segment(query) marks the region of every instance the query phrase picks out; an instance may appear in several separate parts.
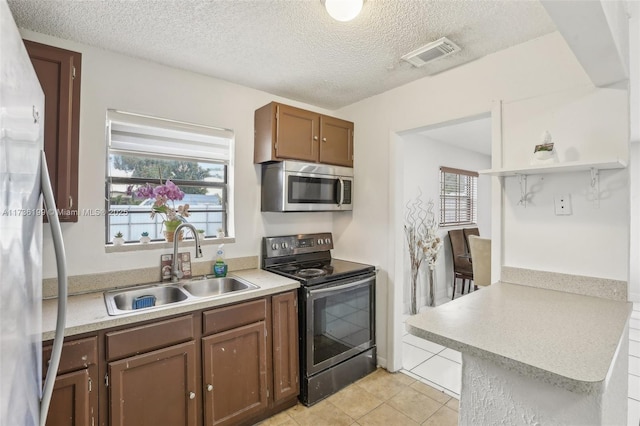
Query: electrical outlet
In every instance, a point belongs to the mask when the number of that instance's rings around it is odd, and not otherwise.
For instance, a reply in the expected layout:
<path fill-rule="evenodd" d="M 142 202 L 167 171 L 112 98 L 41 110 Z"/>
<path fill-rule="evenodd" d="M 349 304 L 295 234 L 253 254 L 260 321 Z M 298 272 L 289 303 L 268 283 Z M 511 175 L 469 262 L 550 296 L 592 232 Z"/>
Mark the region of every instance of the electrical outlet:
<path fill-rule="evenodd" d="M 563 194 L 554 196 L 555 214 L 558 215 L 571 215 L 572 213 L 571 198 L 570 194 Z"/>

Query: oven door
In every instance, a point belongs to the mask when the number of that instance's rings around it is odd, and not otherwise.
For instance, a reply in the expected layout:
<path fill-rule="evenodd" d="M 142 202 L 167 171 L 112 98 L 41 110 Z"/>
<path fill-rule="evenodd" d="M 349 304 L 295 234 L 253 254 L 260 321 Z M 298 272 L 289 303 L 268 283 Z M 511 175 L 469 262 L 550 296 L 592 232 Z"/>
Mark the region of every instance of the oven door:
<path fill-rule="evenodd" d="M 369 275 L 357 277 L 349 280 L 342 280 L 325 285 L 306 289 L 306 331 L 305 335 L 306 369 L 306 375 L 310 376 L 371 348 L 375 345 L 375 273 Z"/>

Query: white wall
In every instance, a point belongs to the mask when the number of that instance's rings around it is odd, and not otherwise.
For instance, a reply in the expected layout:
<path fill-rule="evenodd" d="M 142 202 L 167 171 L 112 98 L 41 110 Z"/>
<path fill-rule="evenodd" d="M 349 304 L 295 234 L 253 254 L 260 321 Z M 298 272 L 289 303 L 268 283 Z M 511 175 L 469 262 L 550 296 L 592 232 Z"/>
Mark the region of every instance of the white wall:
<path fill-rule="evenodd" d="M 399 336 L 403 333 L 400 317 L 404 267 L 397 256 L 404 244 L 401 224 L 403 195 L 399 182 L 402 178 L 403 143 L 398 143 L 398 132 L 485 113 L 491 110 L 495 100 L 502 100 L 517 112 L 517 103 L 558 93 L 567 93 L 559 103 L 543 102 L 531 111 L 530 119 L 540 125 L 527 129 L 533 141 L 557 118 L 565 118 L 575 99 L 577 110 L 582 111 L 592 98 L 602 102 L 602 108 L 620 112 L 625 110 L 618 97 L 607 92 L 594 93 L 592 84 L 559 33 L 553 33 L 436 75 L 425 78 L 343 108 L 336 113 L 354 121 L 358 129 L 355 135 L 356 195 L 358 199 L 352 218 L 335 217 L 334 232 L 340 236 L 340 251 L 358 256 L 361 260 L 378 265 L 382 271 L 378 276 L 378 339 L 381 356 L 392 370 L 400 367 Z M 618 223 L 613 233 L 607 231 L 612 227 L 610 209 L 603 200 L 599 209 L 583 217 L 574 217 L 571 232 L 608 237 L 590 242 L 594 252 L 588 255 L 589 260 L 612 249 L 623 254 L 628 240 L 619 238 L 629 222 Z M 530 249 L 547 250 L 548 236 L 525 231 L 532 223 L 529 218 L 516 215 L 508 221 L 504 233 L 523 228 L 527 238 L 509 241 L 508 249 L 520 254 Z M 609 124 L 602 123 L 605 138 L 598 138 L 604 151 L 612 142 L 614 154 L 626 156 L 619 137 L 618 119 Z M 611 265 L 597 263 L 588 267 L 588 272 L 597 276 L 620 278 L 626 274 L 627 268 L 621 268 L 622 260 Z M 571 238 L 552 241 L 570 260 L 570 273 L 574 273 L 582 255 Z M 526 124 L 507 116 L 502 125 L 507 143 L 519 143 L 514 137 L 523 132 L 511 131 L 511 121 L 519 129 L 526 129 Z M 520 142 L 530 148 L 517 147 L 500 155 L 499 161 L 517 162 L 520 150 L 528 157 L 532 148 L 530 140 Z M 590 155 L 591 139 L 584 150 L 579 140 L 574 142 L 584 159 Z M 556 136 L 572 135 L 570 127 L 559 125 Z M 580 116 L 585 120 L 598 120 L 591 109 Z M 529 263 L 525 266 L 547 269 L 548 265 L 543 262 Z M 562 114 L 550 118 L 544 112 L 550 107 Z M 572 177 L 558 176 L 558 180 L 572 186 Z M 512 266 L 523 259 L 519 256 L 509 258 Z M 627 203 L 621 202 L 617 208 L 628 211 Z M 590 89 L 593 97 L 581 102 Z M 613 141 L 607 136 L 610 132 L 617 136 Z M 617 193 L 610 203 L 620 201 Z M 493 206 L 499 214 L 502 206 Z M 553 221 L 560 224 L 561 220 L 554 216 Z M 581 122 L 573 128 L 580 131 Z M 538 114 L 547 118 L 537 119 Z"/>
<path fill-rule="evenodd" d="M 23 38 L 75 51 L 82 53 L 81 112 L 80 117 L 79 210 L 104 208 L 105 148 L 105 115 L 108 107 L 173 119 L 234 129 L 236 141 L 235 174 L 235 243 L 226 245 L 226 253 L 229 258 L 259 255 L 262 236 L 307 232 L 332 231 L 332 215 L 342 213 L 300 213 L 284 214 L 260 212 L 260 167 L 253 164 L 253 118 L 255 109 L 274 100 L 324 113 L 328 111 L 194 73 L 167 67 L 88 46 L 62 40 L 24 30 Z M 158 266 L 159 256 L 169 250 L 153 250 L 140 252 L 104 253 L 104 217 L 81 217 L 73 224 L 62 224 L 67 255 L 69 275 L 77 275 Z M 55 277 L 55 265 L 49 229 L 45 227 L 44 238 L 43 277 Z M 205 260 L 213 259 L 214 246 L 203 247 Z"/>
<path fill-rule="evenodd" d="M 416 198 L 421 190 L 423 203 L 425 207 L 429 200 L 433 200 L 436 219 L 439 219 L 440 173 L 440 166 L 477 171 L 491 168 L 491 157 L 486 155 L 460 148 L 419 135 L 409 134 L 404 136 L 403 161 L 403 205 Z M 439 229 L 439 235 L 444 242 L 435 271 L 436 284 L 435 295 L 436 300 L 448 297 L 447 290 L 453 279 L 453 264 L 447 231 L 457 227 L 448 227 Z M 490 178 L 485 175 L 478 178 L 478 227 L 481 235 L 486 236 L 491 235 L 491 203 Z M 406 243 L 403 247 L 405 279 L 403 283 L 403 313 L 409 313 L 410 289 L 410 263 Z M 426 266 L 421 269 L 421 276 L 418 307 L 426 305 Z"/>
<path fill-rule="evenodd" d="M 600 171 L 600 201 L 595 203 L 590 193 L 591 176 L 589 171 L 559 175 L 529 176 L 526 184 L 531 195 L 525 208 L 517 204 L 520 197 L 520 185 L 517 178 L 505 178 L 505 202 L 503 208 L 503 263 L 509 266 L 615 279 L 627 281 L 629 256 L 628 246 L 629 218 L 628 189 L 628 170 Z M 581 86 L 549 95 L 503 104 L 503 167 L 527 166 L 535 144 L 540 143 L 541 129 L 549 130 L 553 138 L 560 162 L 569 161 L 592 161 L 621 160 L 628 163 L 629 153 L 628 118 L 628 94 L 625 90 L 603 89 Z M 571 216 L 556 216 L 554 208 L 554 195 L 571 195 L 572 212 Z"/>

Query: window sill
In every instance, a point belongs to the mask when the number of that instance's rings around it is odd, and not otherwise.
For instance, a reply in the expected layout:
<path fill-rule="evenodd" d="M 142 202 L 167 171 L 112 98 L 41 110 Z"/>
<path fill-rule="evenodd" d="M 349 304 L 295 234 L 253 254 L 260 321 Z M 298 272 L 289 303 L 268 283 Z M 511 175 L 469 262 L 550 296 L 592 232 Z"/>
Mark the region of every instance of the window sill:
<path fill-rule="evenodd" d="M 128 252 L 148 250 L 173 249 L 173 242 L 155 241 L 157 242 L 143 243 L 126 243 L 123 245 L 114 245 L 111 243 L 105 245 L 105 253 L 111 253 Z M 216 245 L 236 242 L 234 237 L 226 237 L 224 238 L 206 238 L 201 240 L 201 245 L 205 246 L 210 245 Z M 188 239 L 186 240 L 180 241 L 180 247 L 192 247 L 196 245 L 193 239 Z"/>

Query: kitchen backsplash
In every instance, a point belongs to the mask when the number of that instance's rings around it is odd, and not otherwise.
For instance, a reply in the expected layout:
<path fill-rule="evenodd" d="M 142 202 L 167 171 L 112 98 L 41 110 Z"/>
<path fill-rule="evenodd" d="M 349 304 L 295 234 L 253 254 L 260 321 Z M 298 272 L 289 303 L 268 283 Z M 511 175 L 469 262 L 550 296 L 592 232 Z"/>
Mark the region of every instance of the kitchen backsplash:
<path fill-rule="evenodd" d="M 69 294 L 75 294 L 102 291 L 115 288 L 143 284 L 154 283 L 160 281 L 160 266 L 155 267 L 144 268 L 103 273 L 72 276 L 68 277 L 68 290 Z M 259 260 L 257 256 L 244 257 L 225 259 L 229 272 L 246 269 L 259 268 Z M 193 276 L 203 275 L 212 273 L 212 267 L 215 262 L 215 260 L 200 262 L 193 262 L 191 266 Z M 48 278 L 43 280 L 43 298 L 50 298 L 57 297 L 57 278 Z"/>

